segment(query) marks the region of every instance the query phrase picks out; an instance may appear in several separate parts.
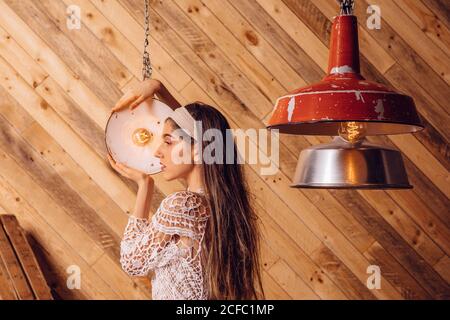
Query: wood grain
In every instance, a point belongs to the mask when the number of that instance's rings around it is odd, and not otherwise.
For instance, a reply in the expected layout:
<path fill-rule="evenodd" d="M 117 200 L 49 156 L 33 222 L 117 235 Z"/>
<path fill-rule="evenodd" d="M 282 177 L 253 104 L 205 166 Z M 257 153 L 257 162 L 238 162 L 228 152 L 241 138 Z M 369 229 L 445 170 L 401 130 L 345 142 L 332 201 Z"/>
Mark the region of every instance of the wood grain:
<path fill-rule="evenodd" d="M 16 212 L 20 224 L 35 241 L 31 242 L 46 267 L 43 273 L 55 296 L 62 299 L 150 299 L 151 286 L 148 278 L 130 278 L 121 270 L 118 259 L 120 239 L 135 198 L 136 185 L 112 171 L 105 158 L 104 129 L 111 108 L 122 94 L 141 79 L 141 55 L 143 44 L 143 0 L 0 0 L 0 210 Z M 395 147 L 401 151 L 413 190 L 375 191 L 298 190 L 289 187 L 300 151 L 309 146 L 330 141 L 331 137 L 281 135 L 279 169 L 273 176 L 261 175 L 262 164 L 245 164 L 244 171 L 250 186 L 250 195 L 261 220 L 262 231 L 263 281 L 269 299 L 449 299 L 450 261 L 450 180 L 449 57 L 450 29 L 448 4 L 441 0 L 379 0 L 382 13 L 382 28 L 373 31 L 366 26 L 368 0 L 356 1 L 355 14 L 358 18 L 362 73 L 368 79 L 380 82 L 412 96 L 426 129 L 411 135 L 369 137 L 369 141 Z M 232 128 L 265 128 L 277 96 L 325 77 L 332 19 L 338 12 L 336 0 L 164 0 L 151 0 L 151 24 L 150 49 L 155 77 L 163 81 L 171 93 L 183 104 L 199 100 L 213 105 L 227 117 Z M 1 293 L 1 298 L 12 298 L 17 287 L 25 299 L 31 292 L 20 271 L 10 276 L 0 260 L 0 286 L 12 288 Z M 184 187 L 181 181 L 166 181 L 157 174 L 154 211 L 165 196 Z M 82 288 L 76 291 L 66 288 L 67 268 L 78 264 L 83 274 Z M 68 30 L 66 7 L 73 4 L 81 7 L 81 30 Z M 366 285 L 370 264 L 381 267 L 382 289 L 370 290 Z M 261 159 L 273 165 L 268 154 L 261 153 Z M 258 146 L 258 140 L 250 139 L 250 146 Z"/>

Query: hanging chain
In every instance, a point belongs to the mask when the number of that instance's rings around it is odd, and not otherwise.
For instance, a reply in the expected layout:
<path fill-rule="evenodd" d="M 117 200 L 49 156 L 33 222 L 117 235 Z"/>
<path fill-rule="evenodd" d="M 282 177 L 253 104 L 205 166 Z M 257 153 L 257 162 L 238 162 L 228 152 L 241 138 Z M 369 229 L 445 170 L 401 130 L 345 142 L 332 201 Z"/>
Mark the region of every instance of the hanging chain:
<path fill-rule="evenodd" d="M 355 3 L 354 5 L 354 0 L 337 0 L 340 5 L 340 15 L 352 15 Z"/>
<path fill-rule="evenodd" d="M 143 80 L 149 79 L 151 77 L 152 73 L 152 67 L 149 53 L 147 50 L 149 43 L 150 26 L 149 7 L 149 0 L 145 0 L 145 38 L 144 42 L 143 59 L 143 68 L 142 70 Z"/>

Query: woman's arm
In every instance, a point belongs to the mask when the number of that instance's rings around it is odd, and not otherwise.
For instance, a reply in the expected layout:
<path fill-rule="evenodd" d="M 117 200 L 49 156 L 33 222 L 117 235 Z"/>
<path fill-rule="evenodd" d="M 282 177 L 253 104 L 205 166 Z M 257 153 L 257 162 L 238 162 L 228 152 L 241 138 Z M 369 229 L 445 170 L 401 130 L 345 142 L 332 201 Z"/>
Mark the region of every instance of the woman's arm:
<path fill-rule="evenodd" d="M 130 275 L 135 276 L 141 276 L 146 275 L 149 271 L 167 264 L 172 259 L 180 254 L 179 250 L 184 248 L 184 254 L 191 255 L 193 246 L 196 247 L 195 256 L 199 253 L 198 241 L 204 232 L 208 212 L 205 206 L 204 199 L 194 193 L 183 191 L 173 193 L 165 198 L 151 220 L 139 218 L 132 215 L 130 217 L 121 242 L 120 261 L 123 270 Z M 179 203 L 191 203 L 187 206 L 180 206 Z"/>
<path fill-rule="evenodd" d="M 156 94 L 160 99 L 162 101 L 174 110 L 180 107 L 181 107 L 181 105 L 162 83 L 158 81 L 159 83 L 159 87 L 157 92 L 156 90 Z"/>
<path fill-rule="evenodd" d="M 153 179 L 145 178 L 138 182 L 138 190 L 134 210 L 133 215 L 138 218 L 150 219 L 150 210 L 153 197 L 154 185 Z"/>
<path fill-rule="evenodd" d="M 132 180 L 136 182 L 138 186 L 138 190 L 134 210 L 132 215 L 138 218 L 149 219 L 151 204 L 153 198 L 154 186 L 154 182 L 153 178 L 149 175 L 134 169 L 130 168 L 125 165 L 121 163 L 116 163 L 109 154 L 107 156 L 109 161 L 112 168 L 125 177 Z"/>
<path fill-rule="evenodd" d="M 155 79 L 147 79 L 137 84 L 127 91 L 119 100 L 111 111 L 112 112 L 118 111 L 128 107 L 132 109 L 136 108 L 140 103 L 149 98 L 157 95 L 159 99 L 165 103 L 173 109 L 175 109 L 181 106 L 180 104 L 160 81 Z"/>
<path fill-rule="evenodd" d="M 123 270 L 130 275 L 137 276 L 145 275 L 158 264 L 162 257 L 161 253 L 166 244 L 170 240 L 170 236 L 155 232 L 151 227 L 151 221 L 150 212 L 154 189 L 154 181 L 152 177 L 144 173 L 126 166 L 120 163 L 116 163 L 108 154 L 108 159 L 113 169 L 122 175 L 136 182 L 138 186 L 138 190 L 134 210 L 130 215 L 122 238 L 120 250 L 120 260 Z"/>

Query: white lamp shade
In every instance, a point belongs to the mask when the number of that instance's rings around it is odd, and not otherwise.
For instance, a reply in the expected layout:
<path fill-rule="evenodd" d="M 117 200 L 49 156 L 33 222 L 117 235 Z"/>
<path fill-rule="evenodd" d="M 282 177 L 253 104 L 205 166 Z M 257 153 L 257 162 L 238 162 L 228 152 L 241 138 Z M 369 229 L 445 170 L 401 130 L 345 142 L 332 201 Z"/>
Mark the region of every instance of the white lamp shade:
<path fill-rule="evenodd" d="M 161 171 L 161 165 L 159 159 L 154 156 L 154 152 L 159 146 L 162 141 L 161 137 L 165 120 L 173 111 L 169 106 L 156 99 L 149 98 L 132 110 L 128 108 L 117 112 L 112 113 L 107 123 L 105 131 L 105 142 L 109 153 L 115 161 L 148 174 L 154 174 Z"/>

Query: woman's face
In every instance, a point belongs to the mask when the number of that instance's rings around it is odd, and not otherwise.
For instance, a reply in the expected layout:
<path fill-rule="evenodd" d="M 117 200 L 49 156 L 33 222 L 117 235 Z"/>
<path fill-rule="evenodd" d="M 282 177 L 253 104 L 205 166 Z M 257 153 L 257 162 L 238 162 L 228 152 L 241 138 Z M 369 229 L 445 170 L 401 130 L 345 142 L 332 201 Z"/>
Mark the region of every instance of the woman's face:
<path fill-rule="evenodd" d="M 179 136 L 173 134 L 174 129 L 170 121 L 165 121 L 162 134 L 162 142 L 155 152 L 155 156 L 161 161 L 163 177 L 168 181 L 181 178 L 186 178 L 187 174 L 194 168 L 193 153 L 192 151 L 185 155 L 189 161 L 183 161 L 189 163 L 180 163 L 178 156 L 183 157 L 185 152 L 189 149 L 189 144 L 184 140 L 179 138 Z"/>

